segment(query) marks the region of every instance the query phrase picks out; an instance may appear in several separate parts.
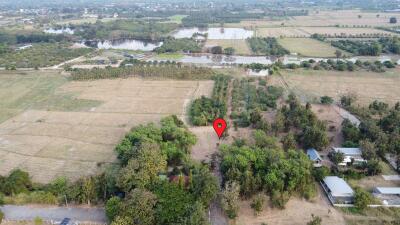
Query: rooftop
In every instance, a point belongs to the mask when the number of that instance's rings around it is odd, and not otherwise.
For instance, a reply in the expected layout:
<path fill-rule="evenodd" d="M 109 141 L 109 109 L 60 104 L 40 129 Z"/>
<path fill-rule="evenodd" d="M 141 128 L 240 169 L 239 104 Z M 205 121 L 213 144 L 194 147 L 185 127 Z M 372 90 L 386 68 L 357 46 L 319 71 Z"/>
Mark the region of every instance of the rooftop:
<path fill-rule="evenodd" d="M 343 179 L 336 176 L 328 176 L 324 178 L 323 181 L 326 185 L 330 191 L 332 196 L 336 196 L 334 197 L 341 196 L 345 196 L 343 197 L 349 196 L 353 196 L 354 194 L 354 192 L 352 188 L 348 185 L 346 181 L 343 180 Z"/>
<path fill-rule="evenodd" d="M 400 187 L 377 187 L 375 188 L 374 189 L 374 193 L 381 194 L 396 195 L 400 195 Z"/>
<path fill-rule="evenodd" d="M 344 155 L 361 156 L 362 154 L 361 149 L 359 148 L 333 148 L 334 151 L 337 152 L 343 153 Z"/>
<path fill-rule="evenodd" d="M 320 160 L 322 161 L 322 159 L 317 151 L 313 148 L 307 150 L 307 155 L 309 158 L 309 159 L 313 161 Z"/>

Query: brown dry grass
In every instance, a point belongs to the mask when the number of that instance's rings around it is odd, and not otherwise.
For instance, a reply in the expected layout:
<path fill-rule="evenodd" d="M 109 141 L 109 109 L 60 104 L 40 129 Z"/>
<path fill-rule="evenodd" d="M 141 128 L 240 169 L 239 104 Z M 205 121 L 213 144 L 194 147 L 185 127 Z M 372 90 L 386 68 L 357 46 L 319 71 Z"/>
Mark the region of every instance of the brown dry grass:
<path fill-rule="evenodd" d="M 259 225 L 263 223 L 277 225 L 304 225 L 312 219 L 311 214 L 321 217 L 323 225 L 345 225 L 345 222 L 340 212 L 331 206 L 321 189 L 319 188 L 318 195 L 312 202 L 294 197 L 292 197 L 287 204 L 284 210 L 272 208 L 268 206 L 268 200 L 266 203 L 263 212 L 259 216 L 255 216 L 253 210 L 250 206 L 251 201 L 243 201 L 240 206 L 239 216 L 236 220 L 236 225 Z"/>
<path fill-rule="evenodd" d="M 383 73 L 376 73 L 363 71 L 347 72 L 325 71 L 302 70 L 286 71 L 282 71 L 282 76 L 275 76 L 271 77 L 270 82 L 276 85 L 285 87 L 299 96 L 304 101 L 317 102 L 321 96 L 326 95 L 332 97 L 337 101 L 339 100 L 341 96 L 349 93 L 356 94 L 358 99 L 357 102 L 362 105 L 367 105 L 374 100 L 380 100 L 392 104 L 400 101 L 400 88 L 398 88 L 400 83 L 399 68 Z"/>
<path fill-rule="evenodd" d="M 107 165 L 115 161 L 114 147 L 133 126 L 150 122 L 157 122 L 162 117 L 173 114 L 183 117 L 191 100 L 202 95 L 211 95 L 214 81 L 145 80 L 130 78 L 128 79 L 102 80 L 83 82 L 70 82 L 57 89 L 56 93 L 79 93 L 77 99 L 84 99 L 97 100 L 103 103 L 86 111 L 76 112 L 32 110 L 27 110 L 20 114 L 7 120 L 0 124 L 0 172 L 3 176 L 16 168 L 22 168 L 30 173 L 35 182 L 47 183 L 59 176 L 65 176 L 73 180 L 83 175 L 94 174 Z"/>

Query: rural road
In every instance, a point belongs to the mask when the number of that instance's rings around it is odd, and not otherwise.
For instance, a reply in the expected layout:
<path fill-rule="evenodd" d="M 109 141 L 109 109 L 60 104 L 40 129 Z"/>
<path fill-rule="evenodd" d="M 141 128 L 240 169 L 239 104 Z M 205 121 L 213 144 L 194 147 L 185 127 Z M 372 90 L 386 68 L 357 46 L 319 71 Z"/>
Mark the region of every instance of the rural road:
<path fill-rule="evenodd" d="M 3 205 L 0 209 L 5 215 L 5 220 L 34 220 L 37 216 L 47 221 L 60 221 L 65 218 L 69 218 L 75 222 L 88 222 L 101 223 L 103 224 L 107 222 L 104 209 L 102 208 L 85 208 L 75 207 L 69 208 L 65 207 L 27 206 L 7 205 Z"/>

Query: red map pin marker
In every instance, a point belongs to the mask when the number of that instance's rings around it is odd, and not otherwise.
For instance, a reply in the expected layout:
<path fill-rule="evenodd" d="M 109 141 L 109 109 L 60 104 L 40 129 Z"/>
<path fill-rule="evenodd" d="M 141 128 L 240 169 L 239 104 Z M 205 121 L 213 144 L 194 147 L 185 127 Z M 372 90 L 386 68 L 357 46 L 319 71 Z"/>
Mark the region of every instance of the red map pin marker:
<path fill-rule="evenodd" d="M 213 123 L 213 127 L 217 134 L 220 139 L 227 126 L 226 121 L 223 119 L 220 118 L 216 119 Z"/>

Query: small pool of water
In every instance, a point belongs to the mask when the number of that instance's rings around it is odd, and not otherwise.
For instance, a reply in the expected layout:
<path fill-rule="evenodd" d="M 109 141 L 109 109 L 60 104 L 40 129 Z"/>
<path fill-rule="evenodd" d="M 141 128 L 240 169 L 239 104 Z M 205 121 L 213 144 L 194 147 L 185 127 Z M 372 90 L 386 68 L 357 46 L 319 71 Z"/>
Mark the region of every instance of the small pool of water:
<path fill-rule="evenodd" d="M 204 34 L 208 34 L 208 39 L 246 39 L 252 37 L 254 34 L 254 32 L 250 30 L 246 30 L 242 28 L 208 28 L 204 29 L 198 28 L 182 28 L 184 29 L 179 29 L 173 36 L 176 38 L 190 38 L 196 33 Z"/>
<path fill-rule="evenodd" d="M 67 27 L 66 28 L 58 29 L 51 28 L 47 29 L 44 30 L 45 33 L 52 34 L 61 34 L 65 33 L 70 34 L 74 34 L 74 30 L 70 29 L 72 28 Z"/>
<path fill-rule="evenodd" d="M 147 42 L 139 40 L 130 40 L 126 39 L 124 40 L 104 41 L 99 41 L 97 44 L 97 48 L 102 49 L 117 49 L 136 50 L 147 51 L 151 51 L 158 47 L 159 47 L 164 43 L 162 42 Z"/>

